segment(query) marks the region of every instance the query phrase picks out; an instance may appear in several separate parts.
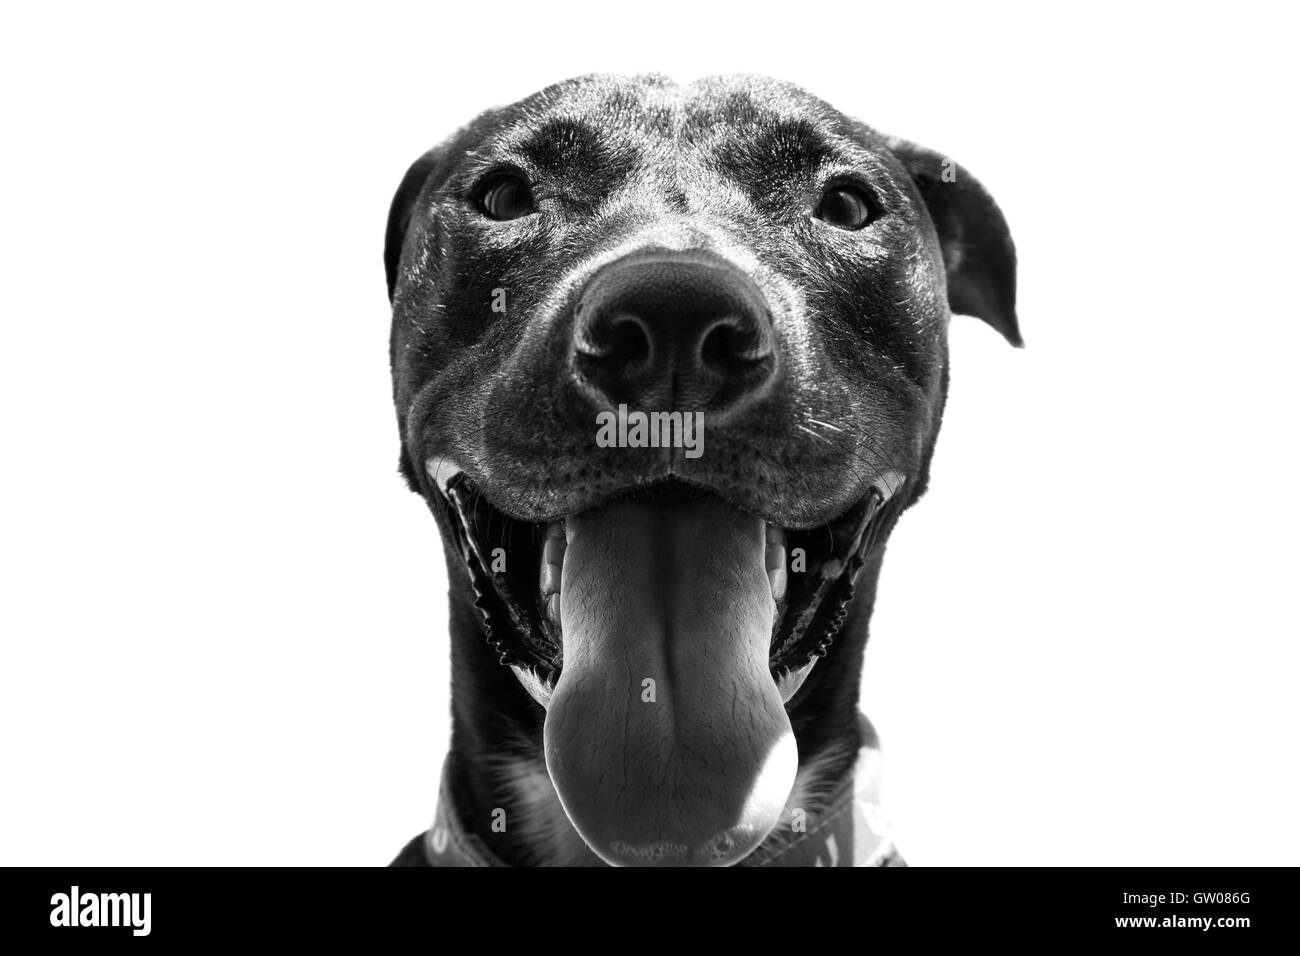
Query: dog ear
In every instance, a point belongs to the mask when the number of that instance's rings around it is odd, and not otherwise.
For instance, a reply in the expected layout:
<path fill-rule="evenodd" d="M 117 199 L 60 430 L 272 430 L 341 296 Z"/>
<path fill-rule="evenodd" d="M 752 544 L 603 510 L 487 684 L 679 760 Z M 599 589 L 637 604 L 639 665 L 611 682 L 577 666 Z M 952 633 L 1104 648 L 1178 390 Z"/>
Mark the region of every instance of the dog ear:
<path fill-rule="evenodd" d="M 441 144 L 425 153 L 410 166 L 397 189 L 390 206 L 386 232 L 384 256 L 390 302 L 394 294 L 403 246 L 410 227 L 415 205 L 431 177 L 438 178 L 437 187 L 452 173 L 457 163 L 489 129 L 499 122 L 504 111 L 500 109 L 488 109 Z"/>
<path fill-rule="evenodd" d="M 389 209 L 384 249 L 384 258 L 389 300 L 393 301 L 402 252 L 416 203 L 429 179 L 444 162 L 451 144 L 444 144 L 425 153 L 408 168 L 394 196 Z M 420 486 L 403 437 L 399 457 L 399 471 L 412 491 L 420 493 Z"/>
<path fill-rule="evenodd" d="M 926 205 L 936 229 L 947 274 L 948 295 L 951 311 L 979 317 L 997 330 L 1014 346 L 1023 347 L 1015 309 L 1016 283 L 1016 253 L 1006 220 L 989 193 L 962 167 L 932 151 L 905 140 L 890 137 L 886 143 L 908 172 Z"/>
<path fill-rule="evenodd" d="M 407 170 L 393 197 L 388 215 L 384 249 L 384 260 L 389 298 L 392 303 L 397 283 L 402 254 L 417 203 L 427 187 L 438 188 L 450 176 L 457 163 L 489 124 L 494 123 L 498 110 L 488 110 L 440 145 L 423 154 Z M 403 438 L 398 468 L 412 490 L 419 493 L 420 486 Z"/>
<path fill-rule="evenodd" d="M 384 252 L 384 260 L 387 278 L 388 295 L 391 303 L 394 294 L 402 250 L 415 204 L 427 180 L 440 163 L 447 150 L 445 146 L 428 151 L 411 165 L 400 183 L 391 203 L 387 223 Z"/>

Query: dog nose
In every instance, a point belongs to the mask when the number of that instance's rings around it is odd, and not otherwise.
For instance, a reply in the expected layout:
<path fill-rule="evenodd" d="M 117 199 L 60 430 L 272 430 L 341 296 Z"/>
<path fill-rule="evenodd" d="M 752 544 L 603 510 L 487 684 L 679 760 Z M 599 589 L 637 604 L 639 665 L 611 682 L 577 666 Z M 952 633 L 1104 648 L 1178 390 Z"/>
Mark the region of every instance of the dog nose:
<path fill-rule="evenodd" d="M 577 378 L 600 405 L 616 406 L 621 403 L 640 410 L 732 412 L 761 398 L 771 388 L 777 369 L 772 322 L 763 296 L 752 280 L 730 263 L 709 257 L 669 254 L 628 257 L 604 266 L 589 281 L 580 296 L 575 311 L 572 359 Z"/>

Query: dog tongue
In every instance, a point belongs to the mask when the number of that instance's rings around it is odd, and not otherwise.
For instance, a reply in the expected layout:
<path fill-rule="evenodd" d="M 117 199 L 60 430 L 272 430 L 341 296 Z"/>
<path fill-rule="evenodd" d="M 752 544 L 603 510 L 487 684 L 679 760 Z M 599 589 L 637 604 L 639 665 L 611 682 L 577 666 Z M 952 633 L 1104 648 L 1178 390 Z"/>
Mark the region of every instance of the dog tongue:
<path fill-rule="evenodd" d="M 747 855 L 773 828 L 793 786 L 798 757 L 791 727 L 768 664 L 774 607 L 765 567 L 764 524 L 711 497 L 667 507 L 622 501 L 569 519 L 560 593 L 564 664 L 547 711 L 544 733 L 547 766 L 568 816 L 585 840 L 607 862 L 617 865 L 728 865 Z"/>

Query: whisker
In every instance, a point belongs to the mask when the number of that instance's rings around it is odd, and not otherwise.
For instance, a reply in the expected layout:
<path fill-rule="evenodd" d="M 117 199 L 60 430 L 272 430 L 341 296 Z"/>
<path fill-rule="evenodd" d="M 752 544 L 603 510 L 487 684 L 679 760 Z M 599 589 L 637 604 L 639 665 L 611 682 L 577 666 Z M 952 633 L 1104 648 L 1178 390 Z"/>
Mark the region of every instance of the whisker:
<path fill-rule="evenodd" d="M 816 431 L 807 427 L 802 424 L 796 424 L 796 427 L 815 438 L 830 444 L 830 439 Z"/>
<path fill-rule="evenodd" d="M 829 423 L 814 419 L 809 418 L 807 421 L 831 430 L 837 432 L 844 432 L 844 429 Z"/>

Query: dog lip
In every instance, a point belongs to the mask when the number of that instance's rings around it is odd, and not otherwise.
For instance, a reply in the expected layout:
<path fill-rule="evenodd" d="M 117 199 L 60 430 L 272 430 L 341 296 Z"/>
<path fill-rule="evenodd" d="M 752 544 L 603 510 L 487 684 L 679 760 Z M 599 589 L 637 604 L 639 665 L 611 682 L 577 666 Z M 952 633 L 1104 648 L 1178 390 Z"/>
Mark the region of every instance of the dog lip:
<path fill-rule="evenodd" d="M 786 529 L 799 529 L 803 526 L 789 524 L 776 515 L 755 508 L 726 487 L 718 487 L 691 477 L 669 473 L 640 481 L 632 480 L 599 493 L 563 513 L 527 517 L 518 519 L 540 524 L 555 520 L 562 520 L 572 514 L 601 506 L 621 497 L 653 496 L 662 492 L 665 486 L 675 486 L 679 493 L 713 494 L 739 510 Z M 835 522 L 859 505 L 863 495 L 873 488 L 880 494 L 883 504 L 889 502 L 906 483 L 906 476 L 895 468 L 877 472 L 863 493 L 852 498 L 843 508 L 808 526 L 814 527 Z M 425 472 L 443 497 L 447 497 L 450 484 L 458 475 L 466 474 L 465 469 L 449 456 L 444 454 L 429 456 L 425 462 Z M 506 510 L 499 507 L 489 496 L 487 500 L 499 511 L 508 514 Z"/>

